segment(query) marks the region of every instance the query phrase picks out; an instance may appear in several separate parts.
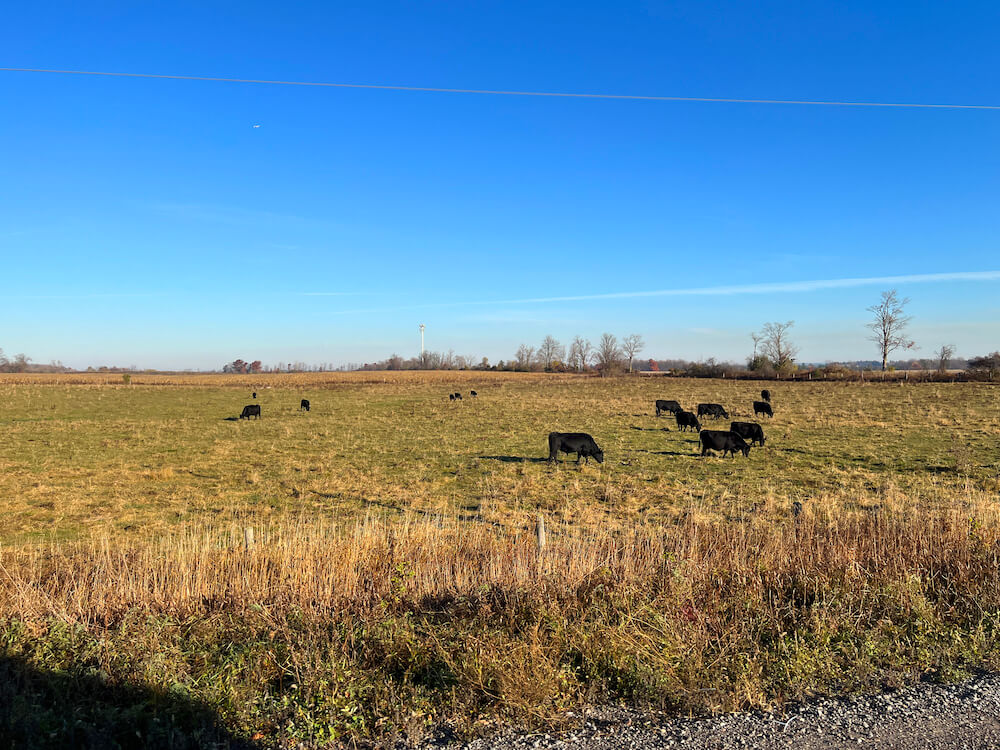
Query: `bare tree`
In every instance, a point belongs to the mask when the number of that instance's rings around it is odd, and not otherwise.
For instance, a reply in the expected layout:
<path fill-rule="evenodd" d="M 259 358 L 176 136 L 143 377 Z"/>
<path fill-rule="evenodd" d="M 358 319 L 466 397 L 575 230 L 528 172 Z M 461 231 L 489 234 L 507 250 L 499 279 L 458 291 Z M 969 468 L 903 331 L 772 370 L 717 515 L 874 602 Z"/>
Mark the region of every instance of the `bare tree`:
<path fill-rule="evenodd" d="M 18 353 L 9 365 L 12 372 L 21 373 L 26 372 L 29 367 L 29 363 L 33 360 L 22 353 Z"/>
<path fill-rule="evenodd" d="M 645 345 L 642 337 L 638 334 L 630 334 L 623 339 L 621 348 L 628 361 L 628 373 L 632 372 L 633 361 L 636 355 L 641 352 Z"/>
<path fill-rule="evenodd" d="M 537 354 L 538 360 L 545 370 L 550 369 L 553 363 L 557 361 L 561 361 L 565 356 L 565 349 L 553 336 L 547 335 L 538 349 Z"/>
<path fill-rule="evenodd" d="M 954 355 L 956 349 L 954 345 L 943 345 L 935 352 L 935 356 L 937 359 L 937 366 L 938 372 L 943 374 L 947 371 L 950 361 Z"/>
<path fill-rule="evenodd" d="M 986 355 L 969 359 L 968 364 L 968 370 L 973 373 L 987 375 L 991 381 L 995 379 L 1000 372 L 1000 352 L 996 351 L 991 354 Z"/>
<path fill-rule="evenodd" d="M 765 338 L 764 333 L 755 332 L 751 332 L 750 336 L 753 342 L 753 352 L 751 357 L 747 362 L 747 369 L 751 371 L 760 371 L 768 369 L 770 364 L 765 356 L 758 353 Z"/>
<path fill-rule="evenodd" d="M 604 333 L 596 350 L 596 358 L 597 364 L 602 376 L 605 377 L 614 373 L 621 367 L 622 351 L 615 336 L 609 333 Z"/>
<path fill-rule="evenodd" d="M 585 370 L 589 364 L 593 351 L 593 347 L 589 340 L 584 339 L 580 336 L 576 336 L 571 344 L 568 357 L 570 366 L 579 372 Z"/>
<path fill-rule="evenodd" d="M 531 347 L 523 343 L 518 349 L 516 353 L 516 361 L 518 369 L 522 369 L 525 370 L 530 369 L 532 361 L 534 357 L 534 347 Z"/>
<path fill-rule="evenodd" d="M 914 342 L 906 337 L 905 330 L 912 317 L 904 315 L 904 306 L 910 302 L 909 298 L 899 299 L 896 290 L 882 291 L 880 303 L 866 309 L 874 315 L 874 320 L 866 326 L 874 332 L 868 339 L 877 344 L 881 353 L 882 371 L 886 371 L 889 354 L 898 349 L 910 349 L 916 346 Z"/>
<path fill-rule="evenodd" d="M 778 373 L 786 371 L 793 367 L 795 357 L 799 349 L 790 342 L 789 333 L 790 328 L 794 325 L 794 321 L 788 321 L 784 323 L 770 322 L 765 324 L 762 329 L 761 351 Z"/>

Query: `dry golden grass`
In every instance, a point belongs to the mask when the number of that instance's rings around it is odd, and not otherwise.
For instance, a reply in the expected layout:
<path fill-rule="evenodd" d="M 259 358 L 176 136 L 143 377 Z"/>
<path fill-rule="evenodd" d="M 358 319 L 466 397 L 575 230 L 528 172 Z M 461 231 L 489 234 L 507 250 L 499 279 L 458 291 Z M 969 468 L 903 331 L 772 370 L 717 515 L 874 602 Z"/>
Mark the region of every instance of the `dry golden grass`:
<path fill-rule="evenodd" d="M 746 459 L 697 458 L 694 440 L 650 414 L 656 397 L 725 402 L 742 419 L 759 385 L 716 381 L 601 380 L 538 376 L 486 379 L 479 373 L 459 375 L 482 396 L 458 405 L 446 401 L 452 375 L 402 374 L 398 382 L 334 381 L 316 375 L 258 392 L 266 417 L 256 423 L 224 421 L 245 403 L 247 383 L 170 380 L 122 386 L 0 383 L 6 441 L 0 447 L 0 544 L 0 704 L 5 658 L 24 670 L 106 675 L 116 685 L 141 685 L 210 706 L 237 735 L 262 732 L 264 744 L 323 747 L 339 738 L 382 738 L 445 723 L 473 733 L 500 719 L 558 724 L 566 709 L 598 699 L 689 710 L 764 706 L 817 693 L 863 689 L 929 674 L 945 679 L 996 661 L 1000 610 L 1000 519 L 996 505 L 1000 403 L 993 388 L 980 384 L 774 384 L 776 418 L 765 425 L 769 444 Z M 549 429 L 585 429 L 595 434 L 609 458 L 604 465 L 546 465 L 544 438 Z M 27 709 L 9 722 L 14 737 L 52 715 L 43 691 L 21 688 Z M 99 729 L 123 711 L 93 699 L 85 712 Z M 534 528 L 539 513 L 546 521 L 548 545 L 539 552 Z M 314 400 L 314 413 L 294 411 L 301 395 Z M 189 715 L 175 702 L 172 717 Z"/>

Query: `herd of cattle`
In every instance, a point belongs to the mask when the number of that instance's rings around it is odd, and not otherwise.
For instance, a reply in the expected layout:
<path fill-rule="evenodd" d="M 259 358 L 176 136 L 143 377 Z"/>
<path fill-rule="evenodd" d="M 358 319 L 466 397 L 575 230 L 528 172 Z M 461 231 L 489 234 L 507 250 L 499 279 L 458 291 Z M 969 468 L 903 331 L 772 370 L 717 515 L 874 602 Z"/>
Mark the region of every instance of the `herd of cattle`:
<path fill-rule="evenodd" d="M 764 446 L 765 440 L 762 426 L 754 422 L 733 421 L 728 431 L 703 429 L 698 417 L 723 418 L 728 419 L 730 415 L 722 405 L 715 403 L 698 403 L 695 413 L 684 410 L 676 400 L 659 400 L 655 401 L 656 416 L 666 413 L 673 413 L 679 431 L 693 430 L 698 432 L 702 457 L 711 450 L 734 456 L 738 450 L 747 458 L 752 445 Z M 569 433 L 551 432 L 548 437 L 549 453 L 548 462 L 555 462 L 559 453 L 577 453 L 577 464 L 582 458 L 587 464 L 592 456 L 599 464 L 604 462 L 604 453 L 592 436 L 586 433 Z M 773 417 L 770 390 L 761 390 L 761 401 L 753 401 L 754 414 Z M 261 408 L 259 404 L 251 404 L 244 407 L 239 419 L 261 418 Z M 299 410 L 310 411 L 310 401 L 302 398 Z M 462 393 L 449 393 L 449 401 L 462 400 Z M 470 396 L 477 397 L 477 392 L 471 389 Z M 257 395 L 255 391 L 252 396 L 255 400 Z"/>
<path fill-rule="evenodd" d="M 730 415 L 722 405 L 714 403 L 699 403 L 696 408 L 697 414 L 684 410 L 678 402 L 673 400 L 655 400 L 656 417 L 668 412 L 674 415 L 679 431 L 693 430 L 698 432 L 702 457 L 711 450 L 735 456 L 737 451 L 748 457 L 752 445 L 764 446 L 765 438 L 762 426 L 755 422 L 732 421 L 729 431 L 703 429 L 698 417 L 724 418 L 728 419 Z M 584 433 L 565 433 L 553 432 L 548 435 L 549 453 L 548 462 L 556 462 L 558 453 L 577 453 L 577 464 L 582 457 L 587 464 L 592 456 L 601 464 L 605 455 L 591 435 Z M 773 417 L 770 390 L 761 390 L 761 401 L 753 401 L 754 414 Z"/>

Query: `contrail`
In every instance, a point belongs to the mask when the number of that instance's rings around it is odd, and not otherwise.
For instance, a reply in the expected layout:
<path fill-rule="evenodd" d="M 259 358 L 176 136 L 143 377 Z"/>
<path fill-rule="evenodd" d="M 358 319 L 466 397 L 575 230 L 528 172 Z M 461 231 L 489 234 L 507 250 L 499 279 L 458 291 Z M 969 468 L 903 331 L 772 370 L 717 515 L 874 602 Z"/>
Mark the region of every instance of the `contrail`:
<path fill-rule="evenodd" d="M 852 101 L 761 99 L 585 93 L 455 88 L 308 81 L 295 81 L 186 75 L 28 68 L 0 67 L 0 72 L 22 72 L 90 76 L 155 79 L 251 84 L 381 90 L 390 91 L 511 96 L 675 102 L 789 105 L 946 109 L 1000 110 L 1000 105 Z"/>
<path fill-rule="evenodd" d="M 830 279 L 738 285 L 619 292 L 592 294 L 476 301 L 452 302 L 336 311 L 332 314 L 342 315 L 410 310 L 499 305 L 538 304 L 642 298 L 698 296 L 715 296 L 795 293 L 878 285 L 892 285 L 952 282 L 1000 281 L 1000 270 L 994 271 L 980 271 Z"/>

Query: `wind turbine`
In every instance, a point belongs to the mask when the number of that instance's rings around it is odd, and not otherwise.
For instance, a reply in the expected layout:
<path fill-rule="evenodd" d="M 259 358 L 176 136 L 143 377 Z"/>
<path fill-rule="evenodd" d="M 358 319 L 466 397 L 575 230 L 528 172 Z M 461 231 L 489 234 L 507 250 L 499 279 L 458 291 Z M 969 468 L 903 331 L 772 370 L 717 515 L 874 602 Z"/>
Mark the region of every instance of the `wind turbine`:
<path fill-rule="evenodd" d="M 424 333 L 425 327 L 424 323 L 419 325 L 421 340 L 421 359 L 424 355 Z"/>

